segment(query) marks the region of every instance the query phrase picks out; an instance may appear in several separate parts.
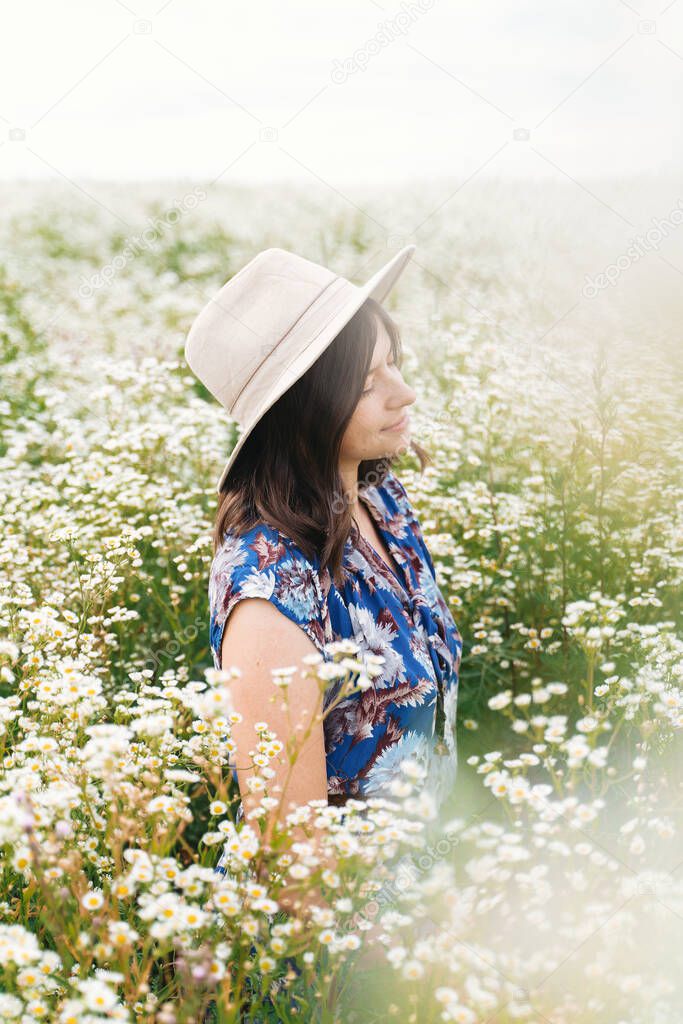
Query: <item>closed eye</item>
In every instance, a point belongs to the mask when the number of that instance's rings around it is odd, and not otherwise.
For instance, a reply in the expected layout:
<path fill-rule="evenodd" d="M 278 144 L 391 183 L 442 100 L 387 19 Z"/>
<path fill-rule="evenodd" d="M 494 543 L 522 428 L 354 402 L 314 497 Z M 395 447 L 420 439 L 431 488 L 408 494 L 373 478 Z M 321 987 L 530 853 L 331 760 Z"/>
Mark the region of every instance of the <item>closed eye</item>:
<path fill-rule="evenodd" d="M 362 396 L 366 395 L 370 393 L 375 389 L 372 385 L 361 392 Z M 398 365 L 396 361 L 392 359 L 391 361 L 386 364 L 391 367 Z"/>

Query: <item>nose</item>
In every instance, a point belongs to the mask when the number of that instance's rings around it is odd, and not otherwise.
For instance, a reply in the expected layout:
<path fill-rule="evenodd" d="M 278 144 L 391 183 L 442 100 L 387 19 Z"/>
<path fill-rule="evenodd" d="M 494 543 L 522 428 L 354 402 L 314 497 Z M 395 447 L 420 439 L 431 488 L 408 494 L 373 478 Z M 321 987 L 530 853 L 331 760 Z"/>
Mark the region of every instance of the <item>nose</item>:
<path fill-rule="evenodd" d="M 397 409 L 401 407 L 411 405 L 415 402 L 417 396 L 415 390 L 408 385 L 405 381 L 402 381 L 398 393 L 396 400 Z"/>

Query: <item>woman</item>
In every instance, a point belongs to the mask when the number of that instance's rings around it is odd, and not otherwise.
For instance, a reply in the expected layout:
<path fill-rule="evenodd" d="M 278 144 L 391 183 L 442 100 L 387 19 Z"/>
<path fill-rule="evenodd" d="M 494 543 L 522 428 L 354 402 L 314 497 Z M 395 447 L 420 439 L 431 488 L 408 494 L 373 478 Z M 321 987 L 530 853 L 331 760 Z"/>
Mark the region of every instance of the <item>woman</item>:
<path fill-rule="evenodd" d="M 268 701 L 274 690 L 270 669 L 300 665 L 306 655 L 319 653 L 329 660 L 328 642 L 355 639 L 362 651 L 383 656 L 383 670 L 370 689 L 341 700 L 309 736 L 291 770 L 284 756 L 271 785 L 288 781 L 276 814 L 318 798 L 341 804 L 348 796 L 390 795 L 389 786 L 406 758 L 422 761 L 429 771 L 426 783 L 441 801 L 455 782 L 455 721 L 461 637 L 435 580 L 434 566 L 404 487 L 391 470 L 392 461 L 410 444 L 424 469 L 427 453 L 410 439 L 409 407 L 417 396 L 401 377 L 401 341 L 395 324 L 380 304 L 415 249 L 408 245 L 361 288 L 306 259 L 281 249 L 264 250 L 228 281 L 195 321 L 186 344 L 186 358 L 195 373 L 242 427 L 242 434 L 221 476 L 210 581 L 210 637 L 215 667 L 238 667 L 243 675 L 231 684 L 234 705 L 243 718 L 232 730 L 242 764 L 234 773 L 242 799 L 240 817 L 260 799 L 247 788 L 256 722 L 266 721 L 284 744 L 298 724 L 311 722 L 312 682 L 297 675 L 288 687 L 288 711 Z M 336 693 L 334 685 L 326 692 L 323 713 Z"/>

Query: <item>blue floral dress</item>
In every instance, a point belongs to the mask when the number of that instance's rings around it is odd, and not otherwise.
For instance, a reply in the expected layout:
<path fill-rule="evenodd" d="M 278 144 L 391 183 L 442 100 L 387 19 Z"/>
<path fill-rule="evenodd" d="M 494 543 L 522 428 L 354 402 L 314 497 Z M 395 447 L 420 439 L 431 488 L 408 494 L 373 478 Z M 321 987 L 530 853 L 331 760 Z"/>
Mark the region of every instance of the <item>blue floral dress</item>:
<path fill-rule="evenodd" d="M 267 599 L 304 630 L 326 661 L 333 658 L 324 645 L 347 638 L 359 643 L 361 656 L 370 652 L 384 657 L 383 670 L 370 688 L 341 700 L 323 719 L 329 797 L 344 795 L 363 799 L 369 796 L 391 796 L 387 786 L 400 775 L 400 762 L 407 758 L 421 762 L 427 771 L 426 782 L 439 806 L 454 786 L 457 758 L 455 723 L 462 638 L 436 582 L 434 566 L 417 517 L 400 480 L 390 471 L 380 485 L 359 488 L 359 496 L 400 572 L 400 577 L 361 534 L 355 543 L 348 538 L 343 558 L 348 581 L 338 590 L 327 571 L 321 575 L 318 556 L 311 563 L 291 540 L 264 522 L 254 526 L 241 538 L 226 532 L 212 563 L 209 582 L 210 640 L 215 668 L 221 668 L 221 646 L 226 620 L 239 600 L 256 597 Z M 339 683 L 333 684 L 324 696 L 323 713 L 338 691 Z"/>

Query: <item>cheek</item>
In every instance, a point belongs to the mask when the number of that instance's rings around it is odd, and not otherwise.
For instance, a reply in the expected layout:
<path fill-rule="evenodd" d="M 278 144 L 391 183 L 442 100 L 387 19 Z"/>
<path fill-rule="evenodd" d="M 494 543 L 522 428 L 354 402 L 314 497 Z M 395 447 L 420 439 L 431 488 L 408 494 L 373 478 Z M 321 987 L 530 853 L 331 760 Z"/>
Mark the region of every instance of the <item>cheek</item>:
<path fill-rule="evenodd" d="M 349 435 L 357 439 L 366 438 L 369 432 L 376 432 L 383 426 L 384 422 L 382 415 L 374 396 L 368 396 L 357 406 L 347 428 Z"/>
<path fill-rule="evenodd" d="M 344 434 L 343 445 L 347 447 L 364 448 L 367 444 L 370 437 L 378 434 L 383 426 L 384 422 L 380 412 L 370 398 L 366 398 L 356 408 Z"/>

